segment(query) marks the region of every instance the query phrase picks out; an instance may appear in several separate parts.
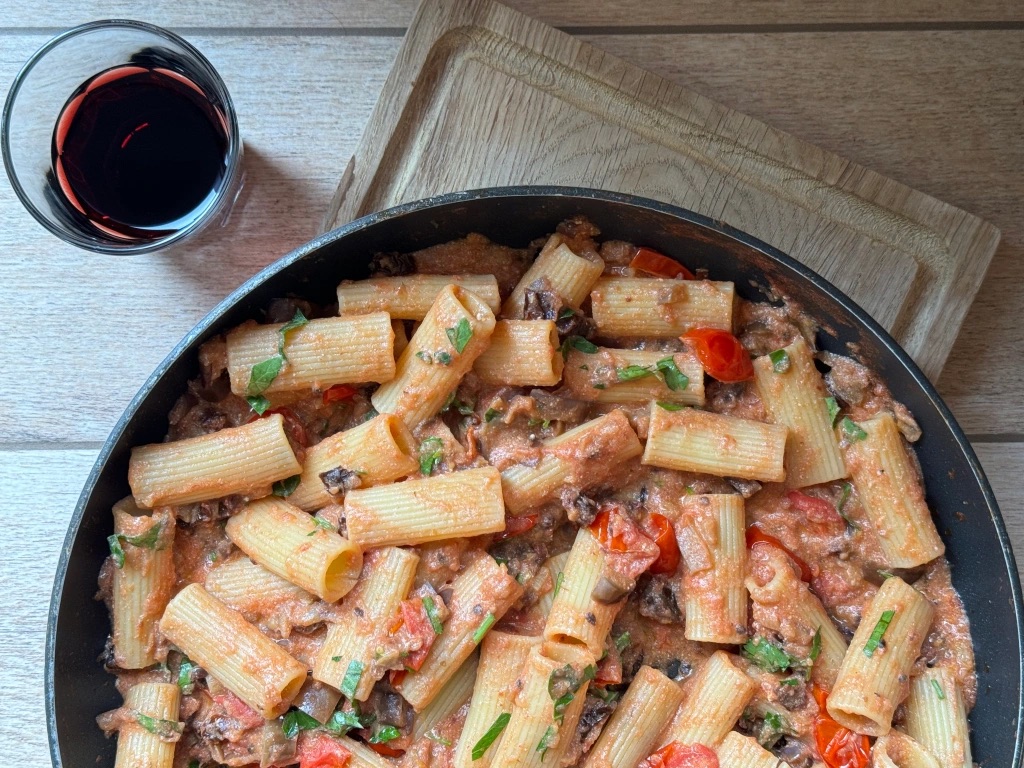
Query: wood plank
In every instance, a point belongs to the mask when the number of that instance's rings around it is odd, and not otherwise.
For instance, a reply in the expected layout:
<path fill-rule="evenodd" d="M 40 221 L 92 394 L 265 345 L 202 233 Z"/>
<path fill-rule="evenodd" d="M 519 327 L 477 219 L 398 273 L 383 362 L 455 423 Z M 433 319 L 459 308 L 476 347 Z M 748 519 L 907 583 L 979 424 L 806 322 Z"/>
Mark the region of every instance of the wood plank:
<path fill-rule="evenodd" d="M 84 254 L 51 238 L 18 206 L 8 185 L 0 183 L 0 249 L 0 301 L 32 322 L 34 353 L 0 372 L 0 383 L 10 405 L 0 411 L 0 440 L 101 440 L 147 375 L 198 318 L 251 273 L 309 236 L 325 213 L 336 167 L 351 153 L 398 47 L 398 40 L 362 38 L 249 41 L 239 37 L 195 38 L 225 75 L 238 101 L 250 159 L 249 198 L 242 220 L 231 223 L 229 244 L 210 238 L 184 257 L 158 256 L 124 260 Z M 889 33 L 876 43 L 873 35 L 729 35 L 594 38 L 594 42 L 832 150 L 839 151 L 989 218 L 1004 229 L 1003 242 L 939 385 L 969 433 L 1019 432 L 1024 421 L 1023 373 L 1024 343 L 1016 318 L 1024 315 L 1024 216 L 1024 147 L 1015 132 L 1024 119 L 1022 105 L 1012 97 L 1024 77 L 1020 33 L 965 32 L 944 34 Z M 45 38 L 33 35 L 0 38 L 0 82 L 8 84 L 19 65 Z M 275 67 L 295 82 L 279 94 L 259 87 L 266 70 L 246 60 L 257 63 L 279 55 Z M 333 80 L 302 66 L 293 53 L 312 52 L 323 67 L 346 74 Z M 874 88 L 869 62 L 891 56 L 886 89 Z M 959 83 L 950 49 L 972 62 L 972 84 Z M 45 409 L 37 407 L 38 380 L 50 383 Z M 287 116 L 304 104 L 309 118 L 297 126 Z M 837 67 L 819 67 L 818 62 L 835 59 Z M 331 169 L 325 172 L 319 158 L 330 158 Z M 60 296 L 51 286 L 60 274 Z"/>
<path fill-rule="evenodd" d="M 836 24 L 934 24 L 1024 21 L 1024 7 L 1013 0 L 980 0 L 974 4 L 956 0 L 910 0 L 893 4 L 890 0 L 764 0 L 754 3 L 743 0 L 693 0 L 682 6 L 675 0 L 652 0 L 643 4 L 642 14 L 632 5 L 621 3 L 595 3 L 588 0 L 511 0 L 510 5 L 529 15 L 556 26 L 721 26 Z M 403 27 L 411 20 L 417 0 L 300 0 L 284 3 L 225 0 L 218 2 L 158 0 L 146 4 L 144 16 L 134 0 L 84 0 L 71 6 L 64 0 L 46 0 L 37 4 L 18 3 L 5 10 L 4 27 L 69 26 L 100 18 L 138 18 L 169 27 L 335 28 L 358 27 Z"/>
<path fill-rule="evenodd" d="M 608 188 L 666 200 L 735 226 L 789 253 L 846 291 L 895 336 L 925 371 L 937 376 L 995 249 L 999 233 L 986 222 L 684 89 L 488 0 L 432 0 L 421 6 L 355 155 L 354 174 L 346 174 L 337 196 L 339 224 L 388 206 L 454 190 L 527 183 Z"/>
<path fill-rule="evenodd" d="M 1018 319 L 1024 315 L 1024 150 L 1019 127 L 1024 123 L 1024 103 L 1019 84 L 1024 81 L 1024 31 L 991 32 L 794 34 L 679 37 L 592 36 L 583 38 L 654 72 L 810 142 L 981 216 L 1003 231 L 999 247 L 938 385 L 963 427 L 971 434 L 1024 433 L 1024 339 Z M 885 62 L 885 88 L 878 86 L 878 62 Z"/>
<path fill-rule="evenodd" d="M 223 74 L 236 102 L 244 141 L 248 176 L 244 202 L 224 230 L 213 231 L 172 253 L 124 257 L 89 254 L 61 243 L 35 223 L 18 203 L 8 183 L 0 184 L 0 302 L 10 317 L 24 318 L 19 334 L 8 335 L 2 345 L 8 356 L 18 355 L 19 364 L 0 366 L 0 391 L 4 392 L 4 407 L 0 409 L 0 441 L 101 441 L 147 376 L 197 320 L 240 283 L 279 256 L 312 237 L 322 220 L 337 181 L 336 170 L 350 155 L 399 43 L 396 39 L 333 37 L 244 38 L 199 36 L 195 40 Z M 17 65 L 44 37 L 0 37 L 0 82 L 9 83 Z M 346 75 L 324 78 L 324 69 Z M 266 87 L 273 83 L 287 83 L 287 87 Z"/>
<path fill-rule="evenodd" d="M 44 647 L 46 618 L 54 572 L 73 508 L 98 451 L 89 450 L 0 451 L 0 485 L 9 490 L 0 506 L 0 545 L 6 555 L 0 559 L 0 581 L 5 593 L 3 608 L 4 621 L 0 623 L 0 655 L 16 673 L 0 675 L 0 702 L 17 702 L 17 714 L 13 710 L 0 719 L 0 742 L 17 745 L 19 764 L 27 766 L 49 766 L 45 729 L 42 725 Z M 1024 474 L 1024 443 L 975 445 L 998 498 L 1016 551 L 1024 555 L 1024 492 L 1018 479 Z M 29 713 L 35 727 L 24 728 L 24 714 Z M 40 499 L 45 499 L 45 513 L 40 513 Z"/>

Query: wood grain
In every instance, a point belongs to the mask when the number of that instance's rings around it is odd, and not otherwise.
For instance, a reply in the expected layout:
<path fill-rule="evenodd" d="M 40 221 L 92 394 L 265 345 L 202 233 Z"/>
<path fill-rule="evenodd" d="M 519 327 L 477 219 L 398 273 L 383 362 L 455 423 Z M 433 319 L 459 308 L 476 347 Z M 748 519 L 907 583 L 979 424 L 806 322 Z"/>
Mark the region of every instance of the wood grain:
<path fill-rule="evenodd" d="M 382 208 L 444 192 L 510 184 L 560 184 L 626 191 L 681 205 L 755 235 L 810 266 L 846 292 L 894 335 L 926 372 L 937 376 L 995 249 L 999 234 L 992 226 L 972 216 L 643 71 L 488 0 L 432 0 L 421 5 L 355 155 L 353 174 L 345 176 L 338 193 L 335 226 Z"/>
<path fill-rule="evenodd" d="M 691 0 L 683 4 L 675 0 L 652 0 L 643 4 L 641 12 L 628 3 L 596 3 L 589 0 L 511 0 L 508 4 L 551 25 L 575 27 L 625 25 L 651 28 L 669 25 L 674 27 L 780 25 L 861 24 L 873 25 L 898 24 L 1004 23 L 1024 20 L 1024 8 L 1013 0 L 981 0 L 973 4 L 954 0 L 911 0 L 895 3 L 890 0 L 771 0 Z M 72 5 L 63 0 L 46 0 L 38 4 L 14 3 L 4 11 L 4 27 L 68 26 L 99 18 L 142 18 L 155 24 L 178 27 L 316 28 L 399 27 L 407 25 L 416 7 L 416 0 L 298 0 L 286 4 L 229 0 L 218 2 L 159 0 L 146 3 L 144 13 L 134 0 L 86 0 Z"/>

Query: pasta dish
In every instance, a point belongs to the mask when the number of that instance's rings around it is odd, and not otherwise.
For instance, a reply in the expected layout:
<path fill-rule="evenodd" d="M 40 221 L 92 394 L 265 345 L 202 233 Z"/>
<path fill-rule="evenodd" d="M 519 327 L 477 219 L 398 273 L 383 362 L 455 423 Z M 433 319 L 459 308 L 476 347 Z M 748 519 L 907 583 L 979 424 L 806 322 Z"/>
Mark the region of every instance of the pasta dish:
<path fill-rule="evenodd" d="M 102 661 L 115 676 L 125 704 L 98 717 L 100 727 L 117 737 L 117 768 L 285 767 L 316 768 L 836 768 L 971 768 L 967 716 L 977 692 L 968 620 L 952 583 L 912 445 L 922 435 L 912 415 L 862 363 L 817 349 L 815 320 L 793 302 L 741 300 L 733 286 L 641 245 L 605 239 L 590 221 L 574 217 L 527 249 L 504 247 L 477 234 L 408 254 L 375 254 L 368 279 L 340 282 L 334 306 L 281 296 L 264 313 L 200 347 L 198 372 L 171 410 L 166 441 L 133 448 L 127 475 L 132 494 L 116 504 L 99 590 L 111 613 L 111 635 Z"/>

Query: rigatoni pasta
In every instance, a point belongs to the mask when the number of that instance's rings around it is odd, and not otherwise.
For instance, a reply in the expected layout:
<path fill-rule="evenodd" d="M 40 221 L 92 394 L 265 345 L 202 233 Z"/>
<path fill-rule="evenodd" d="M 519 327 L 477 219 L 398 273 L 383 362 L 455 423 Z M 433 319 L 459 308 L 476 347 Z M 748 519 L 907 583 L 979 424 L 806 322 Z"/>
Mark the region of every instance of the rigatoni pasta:
<path fill-rule="evenodd" d="M 343 316 L 384 311 L 393 319 L 420 321 L 424 318 L 440 292 L 448 285 L 454 285 L 472 292 L 486 303 L 495 314 L 499 312 L 501 303 L 497 282 L 493 275 L 410 275 L 399 277 L 382 277 L 356 281 L 343 281 L 337 288 L 339 314 Z"/>
<path fill-rule="evenodd" d="M 564 241 L 563 236 L 555 234 L 549 239 L 534 262 L 522 277 L 502 306 L 502 315 L 507 318 L 518 319 L 523 317 L 526 294 L 530 290 L 549 291 L 570 307 L 577 308 L 581 306 L 592 286 L 602 273 L 605 263 L 599 258 L 586 258 L 573 252 Z"/>
<path fill-rule="evenodd" d="M 115 768 L 173 768 L 175 747 L 182 725 L 179 721 L 180 692 L 177 685 L 165 683 L 140 682 L 130 688 L 125 697 L 125 715 L 119 729 Z"/>
<path fill-rule="evenodd" d="M 490 345 L 474 363 L 473 370 L 482 382 L 493 384 L 507 384 L 519 386 L 552 386 L 558 384 L 562 375 L 563 363 L 557 329 L 553 320 L 498 320 L 495 325 L 490 341 Z"/>
<path fill-rule="evenodd" d="M 602 336 L 611 338 L 632 337 L 674 338 L 694 328 L 732 329 L 734 289 L 733 283 L 647 278 L 603 277 L 596 282 L 591 293 L 593 317 Z"/>
<path fill-rule="evenodd" d="M 718 746 L 736 723 L 757 687 L 755 682 L 733 663 L 728 654 L 723 651 L 716 651 L 705 661 L 689 684 L 684 700 L 660 740 L 663 745 L 677 740 L 683 744 L 698 744 L 713 748 Z"/>
<path fill-rule="evenodd" d="M 969 768 L 973 765 L 968 730 L 967 718 L 962 689 L 954 674 L 946 667 L 934 667 L 912 677 L 906 702 L 906 729 L 907 733 L 934 755 L 943 768 Z"/>

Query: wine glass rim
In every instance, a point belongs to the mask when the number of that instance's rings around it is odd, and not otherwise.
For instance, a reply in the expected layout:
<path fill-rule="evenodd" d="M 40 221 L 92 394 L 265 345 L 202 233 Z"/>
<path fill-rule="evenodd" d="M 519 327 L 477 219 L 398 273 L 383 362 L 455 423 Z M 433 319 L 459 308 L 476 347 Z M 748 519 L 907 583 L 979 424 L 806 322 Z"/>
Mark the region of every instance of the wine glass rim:
<path fill-rule="evenodd" d="M 33 53 L 17 73 L 6 98 L 0 120 L 0 152 L 8 179 L 24 208 L 46 229 L 63 241 L 88 251 L 107 254 L 138 254 L 162 249 L 187 237 L 208 223 L 217 213 L 225 196 L 232 193 L 236 179 L 241 173 L 242 148 L 236 112 L 227 87 L 216 68 L 194 45 L 172 31 L 150 23 L 131 19 L 112 18 L 87 22 L 65 30 L 49 40 Z M 66 41 L 89 33 L 111 29 L 122 29 L 142 31 L 164 38 L 182 48 L 206 70 L 221 102 L 228 129 L 228 145 L 225 157 L 226 172 L 223 186 L 224 196 L 218 195 L 204 210 L 185 226 L 163 237 L 143 242 L 127 242 L 123 244 L 91 240 L 72 229 L 59 226 L 44 214 L 28 196 L 15 168 L 10 140 L 10 126 L 14 105 L 27 77 L 45 56 Z"/>

